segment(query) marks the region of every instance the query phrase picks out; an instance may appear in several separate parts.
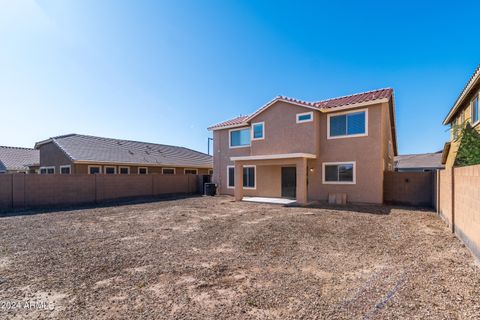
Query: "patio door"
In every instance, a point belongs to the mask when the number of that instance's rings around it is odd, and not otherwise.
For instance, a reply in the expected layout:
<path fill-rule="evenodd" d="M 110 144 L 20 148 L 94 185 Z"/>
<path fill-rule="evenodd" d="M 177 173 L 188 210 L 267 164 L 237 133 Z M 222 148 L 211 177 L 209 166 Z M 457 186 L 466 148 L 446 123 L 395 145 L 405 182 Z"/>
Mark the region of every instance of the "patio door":
<path fill-rule="evenodd" d="M 282 167 L 281 170 L 281 179 L 282 193 L 282 197 L 287 198 L 296 198 L 296 167 Z"/>

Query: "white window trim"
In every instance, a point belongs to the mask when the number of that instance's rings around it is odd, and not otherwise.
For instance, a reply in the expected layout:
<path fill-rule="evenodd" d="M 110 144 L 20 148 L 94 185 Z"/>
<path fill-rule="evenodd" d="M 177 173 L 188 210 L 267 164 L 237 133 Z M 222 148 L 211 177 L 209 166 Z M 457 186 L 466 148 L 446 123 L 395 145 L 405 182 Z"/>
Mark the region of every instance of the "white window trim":
<path fill-rule="evenodd" d="M 59 167 L 59 173 L 62 174 L 62 169 L 65 168 L 69 168 L 69 173 L 67 174 L 71 174 L 71 165 L 63 165 Z"/>
<path fill-rule="evenodd" d="M 138 167 L 137 170 L 137 174 L 141 175 L 140 174 L 140 169 L 145 169 L 146 171 L 145 175 L 146 174 L 148 174 L 148 167 Z"/>
<path fill-rule="evenodd" d="M 347 184 L 349 185 L 356 184 L 356 161 L 346 161 L 344 162 L 326 162 L 322 163 L 322 183 L 325 184 Z M 346 181 L 325 181 L 325 167 L 328 165 L 343 165 L 345 164 L 352 164 L 353 166 L 353 180 L 352 182 Z"/>
<path fill-rule="evenodd" d="M 184 168 L 184 175 L 188 173 L 185 172 L 188 170 L 192 170 L 196 172 L 195 174 L 198 175 L 198 169 L 192 168 Z"/>
<path fill-rule="evenodd" d="M 48 168 L 49 169 L 53 169 L 53 174 L 55 174 L 55 170 L 56 171 L 54 166 L 49 166 L 45 167 L 40 167 L 39 170 L 39 174 L 42 174 L 40 173 L 42 169 L 44 169 L 48 171 Z M 48 172 L 44 174 L 47 174 L 48 176 L 48 173 Z"/>
<path fill-rule="evenodd" d="M 118 174 L 121 174 L 121 169 L 127 169 L 127 175 L 131 174 L 130 173 L 130 167 L 124 166 L 119 166 L 118 170 Z"/>
<path fill-rule="evenodd" d="M 162 174 L 166 174 L 164 172 L 164 170 L 173 170 L 173 174 L 176 174 L 176 168 L 162 168 Z"/>
<path fill-rule="evenodd" d="M 91 174 L 90 171 L 91 168 L 99 168 L 99 173 L 97 174 L 102 174 L 102 166 L 94 165 L 88 165 L 88 174 Z"/>
<path fill-rule="evenodd" d="M 479 122 L 480 124 L 480 90 L 474 97 L 471 101 L 470 105 L 471 111 L 471 122 L 474 118 L 474 106 L 473 108 L 475 98 L 479 99 L 478 100 L 478 118 L 476 122 L 472 123 L 472 125 L 470 126 L 475 127 Z"/>
<path fill-rule="evenodd" d="M 248 145 L 234 146 L 231 145 L 231 132 L 233 131 L 237 131 L 248 130 L 251 128 L 245 127 L 241 128 L 235 129 L 230 129 L 228 133 L 229 141 L 229 147 L 230 149 L 243 148 L 250 147 L 251 143 L 250 141 Z M 250 139 L 252 138 L 251 136 Z"/>
<path fill-rule="evenodd" d="M 341 112 L 329 114 L 327 114 L 327 139 L 339 139 L 346 138 L 363 137 L 368 136 L 368 109 L 366 108 L 364 109 L 358 109 Z M 361 134 L 348 135 L 334 136 L 330 136 L 330 118 L 333 117 L 342 115 L 347 114 L 355 113 L 359 113 L 360 112 L 365 112 L 365 133 Z"/>
<path fill-rule="evenodd" d="M 108 168 L 112 168 L 114 169 L 114 173 L 112 174 L 117 174 L 117 168 L 114 166 L 104 166 L 104 173 L 107 174 L 106 171 Z"/>
<path fill-rule="evenodd" d="M 302 123 L 313 122 L 313 111 L 309 112 L 301 113 L 296 114 L 296 123 L 298 124 Z M 299 120 L 300 117 L 305 115 L 310 115 L 310 119 L 306 120 Z"/>
<path fill-rule="evenodd" d="M 259 140 L 264 140 L 265 138 L 265 122 L 255 122 L 257 123 L 252 123 L 251 128 L 251 139 L 252 141 Z M 262 137 L 260 138 L 254 138 L 254 126 L 256 125 L 262 125 Z"/>
<path fill-rule="evenodd" d="M 243 187 L 244 190 L 256 190 L 257 182 L 257 174 L 256 165 L 244 165 L 243 168 L 253 167 L 255 170 L 254 187 Z M 235 187 L 233 186 L 229 186 L 229 169 L 231 168 L 235 169 L 235 166 L 233 165 L 228 165 L 227 168 L 227 189 L 235 189 Z"/>

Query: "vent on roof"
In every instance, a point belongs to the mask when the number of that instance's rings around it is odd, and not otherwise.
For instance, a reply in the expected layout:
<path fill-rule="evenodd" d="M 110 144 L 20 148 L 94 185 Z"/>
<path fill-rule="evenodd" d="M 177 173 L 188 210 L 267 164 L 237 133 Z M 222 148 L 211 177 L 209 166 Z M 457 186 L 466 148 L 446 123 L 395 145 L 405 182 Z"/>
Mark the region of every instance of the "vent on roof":
<path fill-rule="evenodd" d="M 145 153 L 148 155 L 150 155 L 149 151 L 146 150 Z"/>
<path fill-rule="evenodd" d="M 128 152 L 130 155 L 134 155 L 134 153 L 130 150 L 128 150 Z"/>

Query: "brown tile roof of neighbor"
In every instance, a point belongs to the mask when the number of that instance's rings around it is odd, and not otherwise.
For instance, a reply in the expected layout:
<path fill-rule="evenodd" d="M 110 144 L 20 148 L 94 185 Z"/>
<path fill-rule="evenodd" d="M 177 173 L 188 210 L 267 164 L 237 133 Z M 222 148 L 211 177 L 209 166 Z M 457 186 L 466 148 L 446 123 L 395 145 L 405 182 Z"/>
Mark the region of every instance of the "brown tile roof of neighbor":
<path fill-rule="evenodd" d="M 9 171 L 18 171 L 27 170 L 29 165 L 38 165 L 40 161 L 39 152 L 38 150 L 27 148 L 14 147 L 0 146 L 0 172 Z"/>
<path fill-rule="evenodd" d="M 40 142 L 35 145 L 37 149 L 43 144 L 51 142 L 55 143 L 72 161 L 85 162 L 117 163 L 125 164 L 156 165 L 174 166 L 187 167 L 202 167 L 211 168 L 213 164 L 212 156 L 190 149 L 182 147 L 134 141 L 75 134 L 54 137 Z"/>
<path fill-rule="evenodd" d="M 214 129 L 227 128 L 233 126 L 239 126 L 247 123 L 247 121 L 267 108 L 277 101 L 283 101 L 319 110 L 320 111 L 338 107 L 345 107 L 357 104 L 371 102 L 384 99 L 391 99 L 394 90 L 390 88 L 385 88 L 346 96 L 345 96 L 314 102 L 307 102 L 302 100 L 281 96 L 275 98 L 263 106 L 250 116 L 242 116 L 216 124 L 208 128 L 210 130 Z"/>
<path fill-rule="evenodd" d="M 404 155 L 399 155 L 394 158 L 395 162 L 395 169 L 404 169 L 437 168 L 443 168 L 442 161 L 442 152 L 437 152 L 435 153 L 418 154 Z"/>

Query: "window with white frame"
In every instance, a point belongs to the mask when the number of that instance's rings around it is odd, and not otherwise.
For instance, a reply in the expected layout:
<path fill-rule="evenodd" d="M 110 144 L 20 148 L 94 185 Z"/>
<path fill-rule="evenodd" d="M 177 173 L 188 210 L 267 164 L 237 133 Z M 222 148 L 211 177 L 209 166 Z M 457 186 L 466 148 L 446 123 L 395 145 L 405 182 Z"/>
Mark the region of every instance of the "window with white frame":
<path fill-rule="evenodd" d="M 148 168 L 146 167 L 139 167 L 138 170 L 138 174 L 143 175 L 149 174 L 148 173 Z"/>
<path fill-rule="evenodd" d="M 302 113 L 296 114 L 296 123 L 302 123 L 309 122 L 313 121 L 313 112 L 305 112 L 307 113 Z"/>
<path fill-rule="evenodd" d="M 104 173 L 107 174 L 116 174 L 116 167 L 112 166 L 105 166 L 104 169 Z"/>
<path fill-rule="evenodd" d="M 365 110 L 345 112 L 340 114 L 329 114 L 327 117 L 327 135 L 329 139 L 348 137 L 352 137 L 365 136 L 368 134 L 368 112 L 365 108 Z"/>
<path fill-rule="evenodd" d="M 71 166 L 69 165 L 62 165 L 64 166 L 60 166 L 60 174 L 71 174 Z"/>
<path fill-rule="evenodd" d="M 100 174 L 102 173 L 101 166 L 88 166 L 88 173 L 91 174 Z"/>
<path fill-rule="evenodd" d="M 255 189 L 256 183 L 256 167 L 254 166 L 244 166 L 243 169 L 243 188 L 246 189 Z M 228 166 L 227 169 L 227 187 L 230 188 L 234 188 L 235 186 L 235 167 L 233 166 Z"/>
<path fill-rule="evenodd" d="M 323 184 L 356 184 L 356 162 L 330 162 L 328 163 L 323 163 Z"/>
<path fill-rule="evenodd" d="M 198 169 L 184 169 L 184 174 L 192 174 L 197 175 L 198 173 Z"/>
<path fill-rule="evenodd" d="M 176 172 L 175 168 L 162 168 L 162 174 L 175 174 Z"/>
<path fill-rule="evenodd" d="M 130 174 L 130 168 L 128 167 L 119 167 L 119 174 L 128 174 L 126 175 Z"/>
<path fill-rule="evenodd" d="M 55 167 L 40 167 L 40 174 L 55 174 Z"/>
<path fill-rule="evenodd" d="M 475 124 L 479 121 L 479 96 L 477 93 L 477 96 L 473 99 L 472 104 L 472 123 Z"/>
<path fill-rule="evenodd" d="M 260 140 L 264 139 L 264 122 L 260 122 L 258 123 L 253 123 L 252 126 L 252 140 Z"/>
<path fill-rule="evenodd" d="M 246 128 L 244 129 L 233 129 L 229 131 L 229 142 L 230 148 L 234 148 L 245 147 L 250 146 L 250 128 Z"/>

